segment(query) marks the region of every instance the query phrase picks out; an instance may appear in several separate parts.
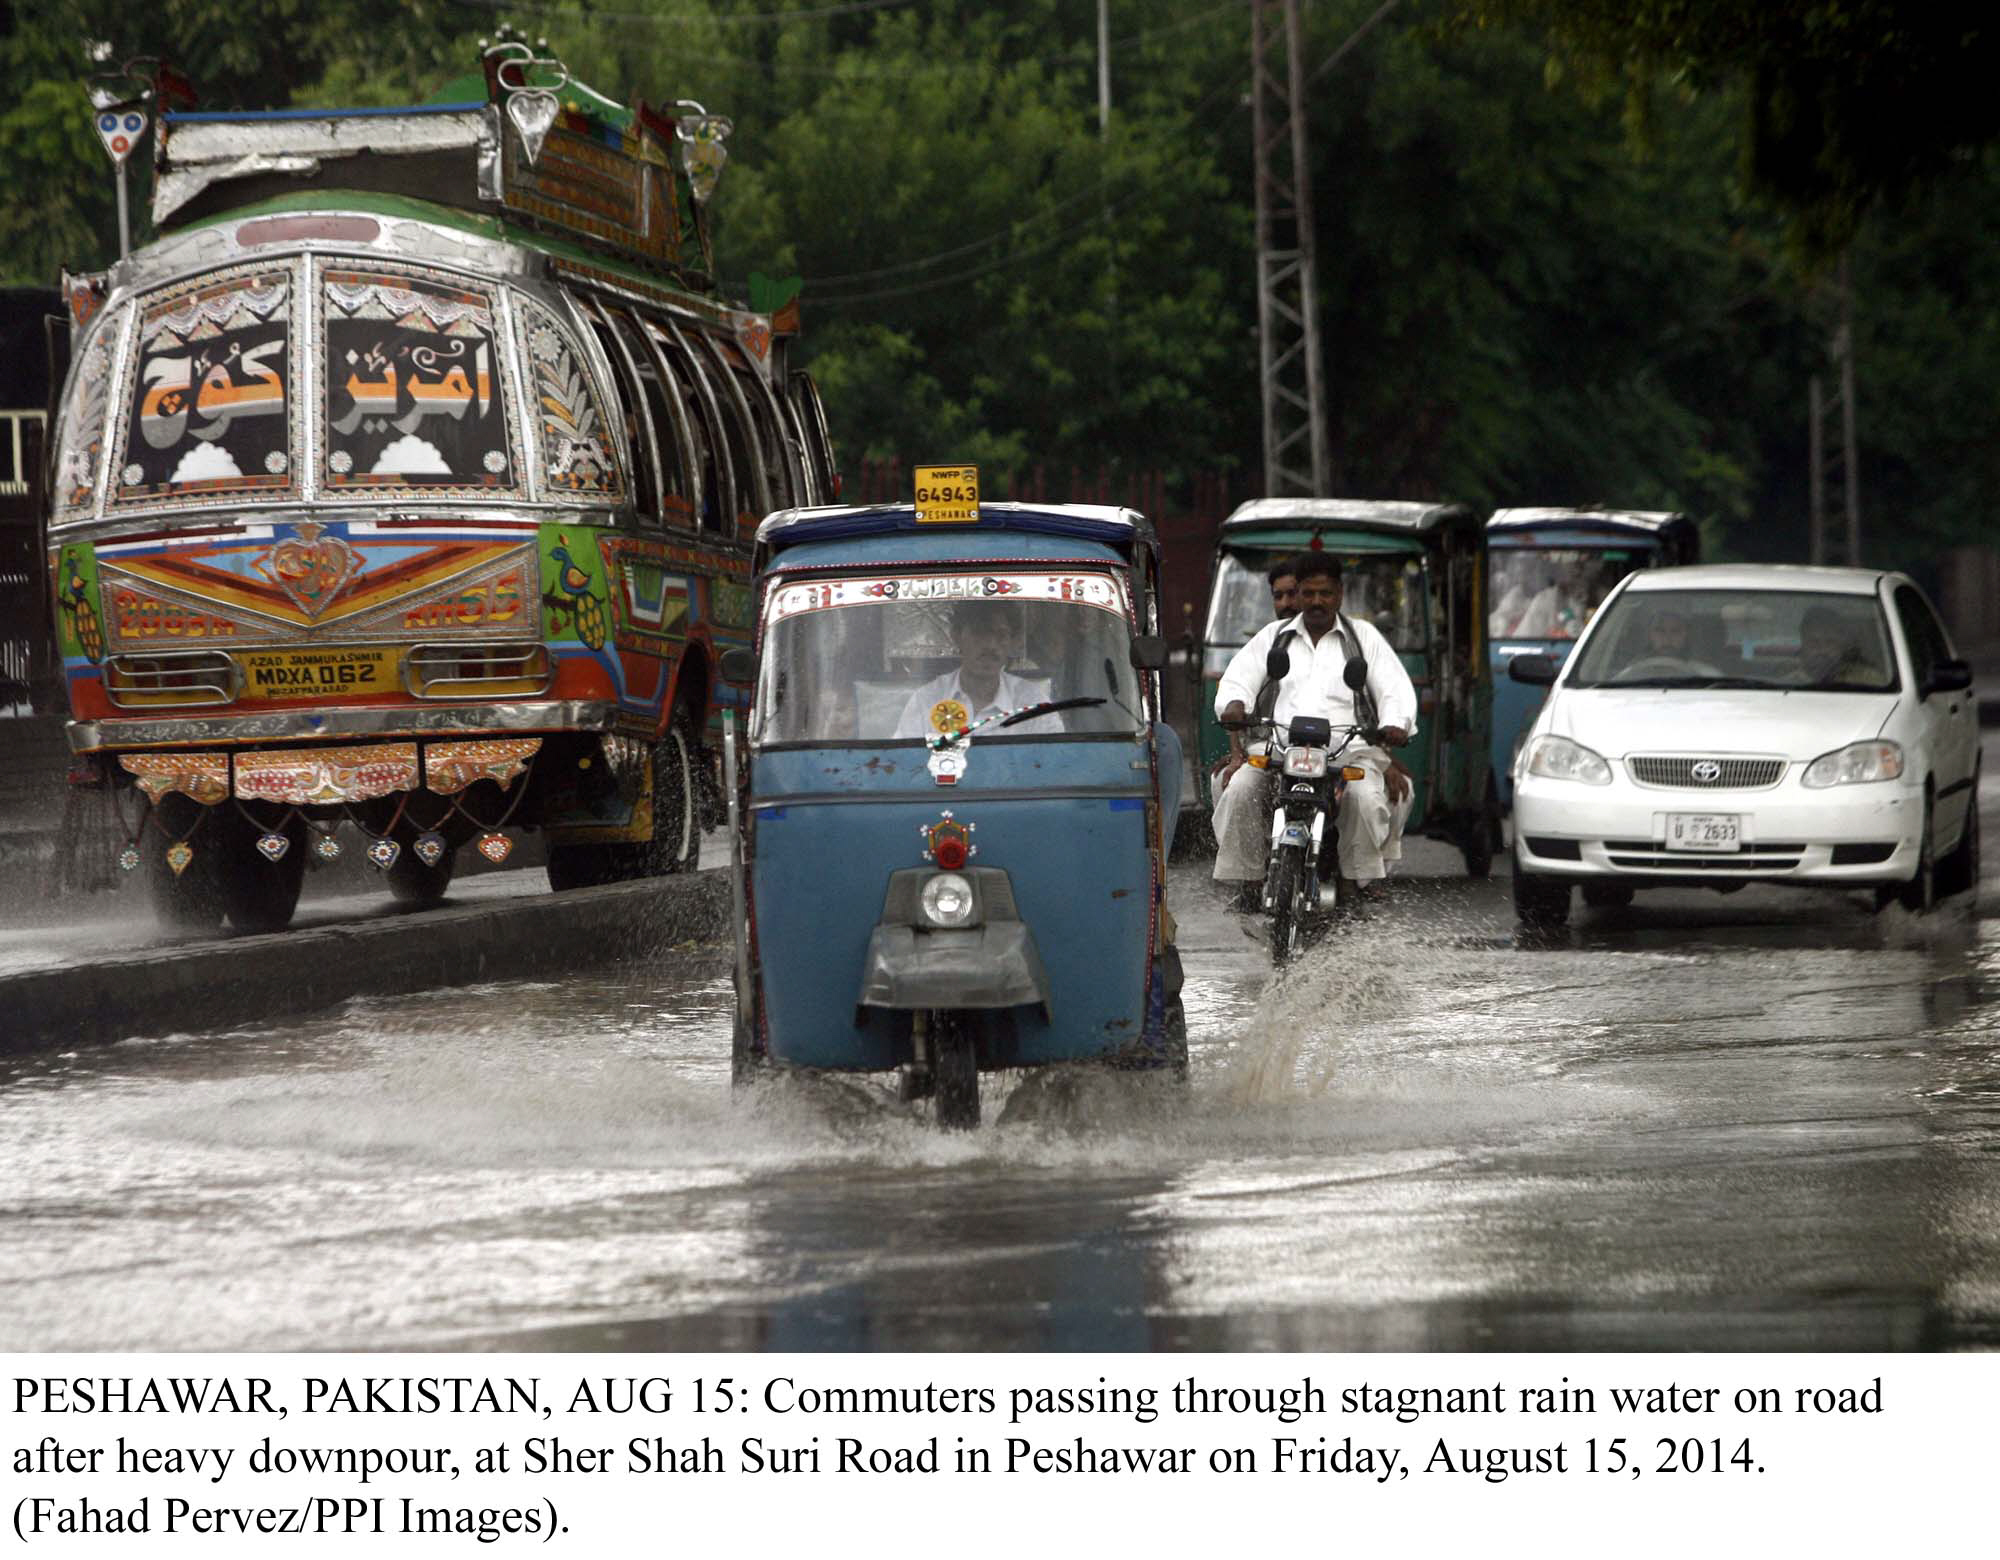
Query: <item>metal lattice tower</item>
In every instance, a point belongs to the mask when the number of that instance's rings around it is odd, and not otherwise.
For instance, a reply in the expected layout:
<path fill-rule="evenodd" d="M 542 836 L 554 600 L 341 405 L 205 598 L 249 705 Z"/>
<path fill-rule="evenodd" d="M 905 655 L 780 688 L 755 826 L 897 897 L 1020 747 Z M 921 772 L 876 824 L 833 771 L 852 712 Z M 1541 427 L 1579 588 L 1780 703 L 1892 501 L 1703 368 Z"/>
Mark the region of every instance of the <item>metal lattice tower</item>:
<path fill-rule="evenodd" d="M 1250 0 L 1255 203 L 1257 244 L 1260 381 L 1262 397 L 1265 493 L 1269 496 L 1323 495 L 1330 490 L 1323 364 L 1320 349 L 1299 0 Z"/>

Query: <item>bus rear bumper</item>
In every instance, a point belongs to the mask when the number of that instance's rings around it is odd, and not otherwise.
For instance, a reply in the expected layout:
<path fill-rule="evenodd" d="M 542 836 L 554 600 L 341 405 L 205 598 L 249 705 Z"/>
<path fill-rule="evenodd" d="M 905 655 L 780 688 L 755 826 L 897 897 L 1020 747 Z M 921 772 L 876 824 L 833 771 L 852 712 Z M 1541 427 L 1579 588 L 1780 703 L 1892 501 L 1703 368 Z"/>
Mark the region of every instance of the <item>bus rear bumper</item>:
<path fill-rule="evenodd" d="M 609 700 L 547 700 L 374 708 L 298 709 L 227 717 L 187 718 L 169 716 L 71 721 L 66 732 L 73 753 L 258 743 L 386 737 L 449 737 L 494 732 L 611 731 L 617 726 L 618 706 Z"/>

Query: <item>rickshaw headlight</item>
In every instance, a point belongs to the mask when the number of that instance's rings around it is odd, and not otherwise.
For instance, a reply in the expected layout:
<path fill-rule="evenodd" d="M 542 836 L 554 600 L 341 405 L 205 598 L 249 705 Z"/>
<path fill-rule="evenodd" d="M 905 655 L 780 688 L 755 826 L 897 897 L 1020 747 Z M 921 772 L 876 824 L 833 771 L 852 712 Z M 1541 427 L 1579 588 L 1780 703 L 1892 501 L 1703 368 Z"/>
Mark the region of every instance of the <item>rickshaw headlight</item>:
<path fill-rule="evenodd" d="M 1287 750 L 1283 768 L 1287 775 L 1314 778 L 1324 776 L 1327 768 L 1327 754 L 1325 749 L 1310 747 L 1298 747 Z"/>
<path fill-rule="evenodd" d="M 919 897 L 920 906 L 926 918 L 933 926 L 949 928 L 965 926 L 973 920 L 978 904 L 971 882 L 956 873 L 942 872 L 931 878 L 924 884 Z"/>

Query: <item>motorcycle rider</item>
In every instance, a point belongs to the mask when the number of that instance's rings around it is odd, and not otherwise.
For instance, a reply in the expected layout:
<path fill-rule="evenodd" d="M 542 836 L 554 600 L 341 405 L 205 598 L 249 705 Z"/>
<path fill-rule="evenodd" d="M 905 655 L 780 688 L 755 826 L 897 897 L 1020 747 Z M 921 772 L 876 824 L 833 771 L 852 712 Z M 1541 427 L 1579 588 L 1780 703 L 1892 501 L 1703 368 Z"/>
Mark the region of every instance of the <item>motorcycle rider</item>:
<path fill-rule="evenodd" d="M 1343 899 L 1353 897 L 1358 885 L 1376 885 L 1386 874 L 1385 853 L 1410 802 L 1406 778 L 1400 800 L 1392 800 L 1387 778 L 1393 759 L 1385 749 L 1404 746 L 1415 729 L 1416 693 L 1398 657 L 1377 629 L 1340 613 L 1343 589 L 1339 562 L 1323 553 L 1305 553 L 1294 564 L 1299 606 L 1297 615 L 1262 632 L 1233 659 L 1219 684 L 1215 712 L 1226 726 L 1244 721 L 1266 684 L 1265 656 L 1276 643 L 1285 643 L 1290 667 L 1278 684 L 1270 718 L 1282 723 L 1298 716 L 1321 716 L 1338 728 L 1374 720 L 1382 745 L 1349 745 L 1338 760 L 1367 770 L 1366 778 L 1349 783 L 1334 822 L 1339 832 L 1338 862 Z M 1264 879 L 1273 776 L 1269 770 L 1246 764 L 1234 770 L 1216 802 L 1214 824 L 1219 848 L 1212 877 L 1220 884 L 1238 884 L 1241 905 Z M 1342 679 L 1346 662 L 1358 654 L 1367 666 L 1363 700 Z M 1381 890 L 1364 887 L 1361 897 L 1374 898 Z M 1255 661 L 1248 653 L 1263 641 Z"/>

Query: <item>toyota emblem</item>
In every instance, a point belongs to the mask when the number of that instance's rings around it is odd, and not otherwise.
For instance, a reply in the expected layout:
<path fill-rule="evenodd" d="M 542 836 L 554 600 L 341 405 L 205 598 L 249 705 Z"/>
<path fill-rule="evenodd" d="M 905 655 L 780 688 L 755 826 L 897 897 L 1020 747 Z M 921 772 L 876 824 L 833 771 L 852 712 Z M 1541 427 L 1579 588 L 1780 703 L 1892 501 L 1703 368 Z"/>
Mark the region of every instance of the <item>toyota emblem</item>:
<path fill-rule="evenodd" d="M 1690 775 L 1696 781 L 1703 784 L 1710 784 L 1718 781 L 1722 773 L 1721 763 L 1711 759 L 1705 759 L 1696 762 L 1691 766 Z"/>

